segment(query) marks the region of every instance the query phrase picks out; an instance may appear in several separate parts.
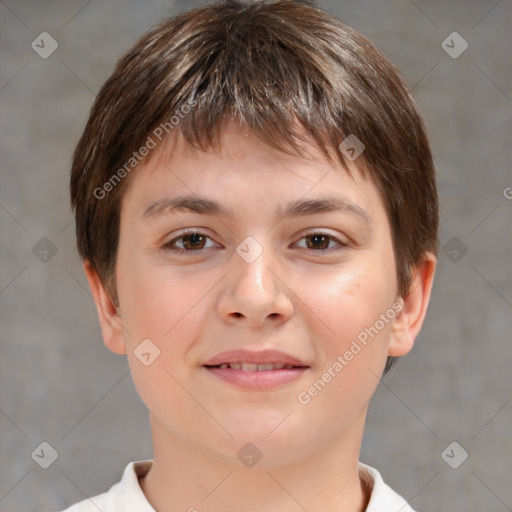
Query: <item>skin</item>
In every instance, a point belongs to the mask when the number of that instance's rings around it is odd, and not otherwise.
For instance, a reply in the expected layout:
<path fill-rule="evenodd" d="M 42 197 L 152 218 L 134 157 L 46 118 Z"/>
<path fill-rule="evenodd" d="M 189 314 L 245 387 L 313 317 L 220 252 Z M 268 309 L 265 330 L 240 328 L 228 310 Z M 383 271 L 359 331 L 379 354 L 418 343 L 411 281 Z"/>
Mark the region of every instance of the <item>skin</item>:
<path fill-rule="evenodd" d="M 84 268 L 97 305 L 104 341 L 111 351 L 127 355 L 137 390 L 149 410 L 154 448 L 154 464 L 140 485 L 156 511 L 187 510 L 230 512 L 243 508 L 246 512 L 321 510 L 365 510 L 370 494 L 359 478 L 357 466 L 368 404 L 377 386 L 388 355 L 401 356 L 410 351 L 423 322 L 430 295 L 436 260 L 429 252 L 414 271 L 410 294 L 403 298 L 403 309 L 305 406 L 296 397 L 311 386 L 366 327 L 372 326 L 398 299 L 391 231 L 381 195 L 353 161 L 350 172 L 330 163 L 312 146 L 309 158 L 287 155 L 270 147 L 248 131 L 230 124 L 223 131 L 220 150 L 192 151 L 177 137 L 170 159 L 154 159 L 136 170 L 123 198 L 116 272 L 119 307 L 115 306 L 91 265 L 84 261 Z M 274 347 L 302 359 L 310 367 L 299 379 L 269 390 L 240 389 L 215 377 L 202 366 L 207 359 L 223 351 L 242 347 L 255 350 Z M 199 196 L 217 201 L 234 211 L 232 217 L 181 211 L 140 219 L 147 207 L 157 200 L 185 195 Z M 341 196 L 367 213 L 368 222 L 351 210 L 315 213 L 298 217 L 275 216 L 276 209 L 296 200 Z M 147 337 L 160 349 L 160 356 L 147 367 L 134 356 L 134 350 Z M 250 235 L 264 251 L 250 264 L 237 254 L 236 247 Z M 251 469 L 243 466 L 236 454 L 248 441 L 257 446 L 263 456 Z M 193 228 L 207 238 L 180 238 L 185 228 Z M 163 246 L 169 242 L 190 252 L 181 255 Z M 326 239 L 310 236 L 319 232 L 331 236 Z"/>

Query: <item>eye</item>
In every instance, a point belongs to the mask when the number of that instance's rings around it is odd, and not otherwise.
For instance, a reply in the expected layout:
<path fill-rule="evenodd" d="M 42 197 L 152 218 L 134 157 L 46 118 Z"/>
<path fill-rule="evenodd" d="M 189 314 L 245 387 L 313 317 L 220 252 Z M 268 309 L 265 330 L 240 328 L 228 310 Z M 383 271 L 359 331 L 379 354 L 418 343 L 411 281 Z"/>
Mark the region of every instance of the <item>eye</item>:
<path fill-rule="evenodd" d="M 337 250 L 346 247 L 350 244 L 344 242 L 333 236 L 327 233 L 319 232 L 314 232 L 306 235 L 300 240 L 306 240 L 306 243 L 302 247 L 315 250 L 318 252 L 329 252 Z M 333 247 L 329 244 L 334 243 L 338 245 L 339 248 Z"/>
<path fill-rule="evenodd" d="M 203 233 L 193 230 L 189 230 L 174 238 L 162 246 L 163 249 L 179 254 L 196 252 L 216 246 L 213 242 L 210 237 Z M 319 232 L 314 232 L 305 235 L 300 239 L 305 241 L 304 245 L 296 244 L 300 247 L 313 250 L 316 252 L 332 252 L 348 246 L 349 244 L 327 233 Z M 210 245 L 206 245 L 208 240 L 212 242 Z"/>
<path fill-rule="evenodd" d="M 172 251 L 178 253 L 186 253 L 195 252 L 212 247 L 213 246 L 206 247 L 206 241 L 211 239 L 206 235 L 197 231 L 191 230 L 181 234 L 180 236 L 176 237 L 162 246 L 163 249 Z M 183 247 L 178 247 L 179 243 Z"/>

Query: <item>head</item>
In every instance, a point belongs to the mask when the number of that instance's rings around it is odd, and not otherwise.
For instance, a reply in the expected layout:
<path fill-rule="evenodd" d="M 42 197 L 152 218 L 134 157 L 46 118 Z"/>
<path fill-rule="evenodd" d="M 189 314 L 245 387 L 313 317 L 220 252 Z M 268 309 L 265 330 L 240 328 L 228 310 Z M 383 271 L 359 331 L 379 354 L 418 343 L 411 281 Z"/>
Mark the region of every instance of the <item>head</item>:
<path fill-rule="evenodd" d="M 258 336 L 273 347 L 290 335 L 305 340 L 302 354 L 312 365 L 316 378 L 333 362 L 333 354 L 345 352 L 361 332 L 397 303 L 392 320 L 386 322 L 354 363 L 344 369 L 337 382 L 354 378 L 359 364 L 381 375 L 398 356 L 408 353 L 421 326 L 429 298 L 437 251 L 438 209 L 434 165 L 425 129 L 417 108 L 397 70 L 366 38 L 308 1 L 225 1 L 171 17 L 143 36 L 121 60 L 97 96 L 86 127 L 74 154 L 71 179 L 71 198 L 76 217 L 77 245 L 99 309 L 105 342 L 113 351 L 129 354 L 136 383 L 144 390 L 144 369 L 132 354 L 143 339 L 150 338 L 162 353 L 172 351 L 193 367 L 212 354 L 200 340 L 216 338 L 215 350 L 222 350 L 222 338 L 233 336 L 226 349 L 235 348 L 237 338 L 257 345 Z M 303 246 L 291 249 L 303 227 L 325 226 L 332 228 L 314 230 L 341 240 L 347 251 L 306 257 Z M 166 199 L 185 195 L 212 199 L 232 212 L 230 217 L 217 209 L 204 216 L 210 206 L 196 201 L 194 214 L 184 208 L 153 218 Z M 211 240 L 200 256 L 169 255 L 168 244 L 178 237 L 178 228 L 195 227 L 204 238 L 192 237 L 193 244 Z M 302 206 L 303 214 L 292 218 L 274 216 L 276 211 L 295 201 L 329 196 L 342 200 L 338 217 L 324 205 Z M 249 235 L 256 243 L 248 248 L 262 253 L 248 264 L 235 250 Z M 189 378 L 170 363 L 172 356 L 154 361 L 165 371 Z M 366 404 L 376 386 L 362 385 L 359 406 Z M 337 384 L 321 400 L 335 397 Z"/>

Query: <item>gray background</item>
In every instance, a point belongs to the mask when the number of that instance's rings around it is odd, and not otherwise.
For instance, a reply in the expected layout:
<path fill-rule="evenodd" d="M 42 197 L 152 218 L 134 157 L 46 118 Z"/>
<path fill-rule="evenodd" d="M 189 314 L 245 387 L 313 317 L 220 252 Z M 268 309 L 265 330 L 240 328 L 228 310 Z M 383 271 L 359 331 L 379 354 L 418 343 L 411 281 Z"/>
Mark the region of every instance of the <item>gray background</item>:
<path fill-rule="evenodd" d="M 119 479 L 126 462 L 152 456 L 147 411 L 133 388 L 125 358 L 113 355 L 103 346 L 94 306 L 75 249 L 74 228 L 68 202 L 68 176 L 71 153 L 85 123 L 94 96 L 120 56 L 151 25 L 166 15 L 205 2 L 121 0 L 64 1 L 0 0 L 0 159 L 0 223 L 1 245 L 0 286 L 1 349 L 0 370 L 0 511 L 51 511 L 103 491 Z M 425 116 L 437 162 L 442 218 L 440 237 L 445 252 L 440 257 L 433 296 L 426 324 L 412 353 L 404 358 L 382 382 L 371 405 L 361 459 L 381 470 L 388 483 L 421 511 L 512 510 L 511 464 L 512 448 L 512 353 L 510 342 L 512 295 L 512 199 L 511 147 L 512 81 L 511 49 L 512 1 L 361 0 L 318 2 L 370 37 L 402 70 Z M 46 470 L 39 467 L 30 455 L 43 440 L 50 443 L 58 453 L 58 459 Z M 60 46 L 48 59 L 42 59 L 30 46 L 42 31 L 50 32 Z M 452 469 L 440 455 L 451 442 L 457 441 L 470 456 L 458 469 Z M 445 52 L 440 44 L 455 30 L 467 41 L 469 48 L 456 60 Z M 43 236 L 51 240 L 57 251 L 47 262 L 41 261 L 33 248 Z M 452 466 L 461 461 L 462 448 L 448 449 Z"/>

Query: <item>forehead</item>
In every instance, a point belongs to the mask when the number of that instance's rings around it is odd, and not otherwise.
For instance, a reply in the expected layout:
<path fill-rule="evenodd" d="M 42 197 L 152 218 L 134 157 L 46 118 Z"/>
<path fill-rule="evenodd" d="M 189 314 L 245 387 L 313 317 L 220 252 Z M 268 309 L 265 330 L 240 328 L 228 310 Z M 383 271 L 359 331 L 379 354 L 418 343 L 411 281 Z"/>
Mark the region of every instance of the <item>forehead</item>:
<path fill-rule="evenodd" d="M 303 155 L 288 154 L 267 144 L 247 129 L 231 124 L 221 134 L 219 145 L 210 147 L 203 151 L 192 147 L 178 136 L 158 151 L 148 163 L 139 165 L 133 174 L 123 200 L 123 209 L 136 210 L 141 220 L 151 219 L 164 210 L 185 211 L 233 217 L 237 214 L 237 206 L 242 209 L 259 202 L 262 209 L 259 213 L 272 208 L 277 216 L 293 215 L 297 216 L 330 211 L 352 212 L 366 222 L 370 221 L 376 203 L 383 203 L 379 191 L 364 168 L 353 161 L 346 169 L 334 159 L 330 160 L 314 145 L 306 142 L 302 147 Z"/>

